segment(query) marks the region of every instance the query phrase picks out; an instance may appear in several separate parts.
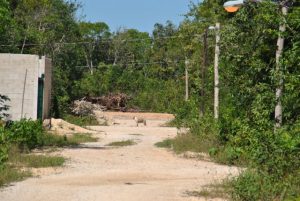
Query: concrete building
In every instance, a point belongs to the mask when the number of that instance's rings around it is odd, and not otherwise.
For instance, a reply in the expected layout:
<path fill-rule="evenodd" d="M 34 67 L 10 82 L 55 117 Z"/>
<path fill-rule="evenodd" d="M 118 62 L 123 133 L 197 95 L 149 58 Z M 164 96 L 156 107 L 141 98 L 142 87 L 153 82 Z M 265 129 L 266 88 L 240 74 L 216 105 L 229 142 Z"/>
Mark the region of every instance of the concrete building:
<path fill-rule="evenodd" d="M 0 54 L 0 94 L 7 96 L 11 100 L 5 103 L 11 107 L 8 112 L 9 116 L 8 119 L 15 120 L 19 120 L 23 118 L 31 119 L 35 120 L 48 118 L 50 114 L 51 98 L 52 74 L 52 67 L 51 60 L 44 57 L 40 58 L 36 55 L 14 54 Z"/>

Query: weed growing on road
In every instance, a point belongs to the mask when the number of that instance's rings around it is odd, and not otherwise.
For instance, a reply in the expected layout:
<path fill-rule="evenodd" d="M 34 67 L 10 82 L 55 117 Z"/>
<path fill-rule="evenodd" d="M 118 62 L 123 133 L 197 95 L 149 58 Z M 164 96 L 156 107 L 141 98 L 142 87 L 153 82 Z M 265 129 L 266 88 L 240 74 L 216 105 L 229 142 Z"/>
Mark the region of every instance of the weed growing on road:
<path fill-rule="evenodd" d="M 160 142 L 155 143 L 155 146 L 161 148 L 172 148 L 173 140 L 174 139 L 166 139 Z"/>
<path fill-rule="evenodd" d="M 45 134 L 44 141 L 44 146 L 53 146 L 60 147 L 75 146 L 79 145 L 81 143 L 93 142 L 97 142 L 98 140 L 98 138 L 93 137 L 89 134 L 75 134 L 69 137 L 67 136 L 63 136 L 52 134 Z"/>
<path fill-rule="evenodd" d="M 125 141 L 120 141 L 112 142 L 106 145 L 107 146 L 118 146 L 116 147 L 129 146 L 134 145 L 137 143 L 132 140 L 127 140 Z"/>
<path fill-rule="evenodd" d="M 172 148 L 173 151 L 178 154 L 188 151 L 197 152 L 207 152 L 208 147 L 197 137 L 191 134 L 186 134 L 184 135 L 179 135 L 173 139 L 166 139 L 161 142 L 156 143 L 155 146 L 162 148 Z"/>
<path fill-rule="evenodd" d="M 143 134 L 130 134 L 128 135 L 137 136 L 143 136 Z"/>
<path fill-rule="evenodd" d="M 91 142 L 97 142 L 98 140 L 98 138 L 92 137 L 91 134 L 74 134 L 73 136 L 67 139 L 70 143 L 78 143 L 76 144 Z"/>
<path fill-rule="evenodd" d="M 188 191 L 185 193 L 189 196 L 197 197 L 201 197 L 207 199 L 217 199 L 215 198 L 229 199 L 230 197 L 229 191 L 230 192 L 232 191 L 230 186 L 228 182 L 226 181 L 222 182 L 224 183 L 219 184 L 215 184 L 209 185 L 202 187 L 202 189 L 198 191 Z"/>

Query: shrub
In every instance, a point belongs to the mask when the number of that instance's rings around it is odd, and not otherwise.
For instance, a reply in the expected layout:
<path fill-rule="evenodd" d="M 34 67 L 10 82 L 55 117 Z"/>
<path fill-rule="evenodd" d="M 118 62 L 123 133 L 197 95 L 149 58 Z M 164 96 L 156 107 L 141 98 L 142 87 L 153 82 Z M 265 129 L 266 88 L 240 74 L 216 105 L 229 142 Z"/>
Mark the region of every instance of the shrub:
<path fill-rule="evenodd" d="M 3 118 L 8 116 L 9 115 L 5 112 L 9 109 L 9 106 L 5 104 L 5 102 L 10 100 L 7 96 L 3 95 L 0 94 L 0 120 L 4 119 Z"/>
<path fill-rule="evenodd" d="M 8 158 L 8 146 L 6 142 L 5 141 L 5 131 L 4 127 L 0 126 L 0 168 L 2 168 L 4 164 L 5 160 L 6 162 Z"/>
<path fill-rule="evenodd" d="M 172 148 L 173 142 L 173 140 L 171 139 L 166 139 L 160 142 L 155 143 L 155 146 L 161 148 Z"/>
<path fill-rule="evenodd" d="M 43 138 L 44 132 L 42 124 L 40 121 L 35 121 L 23 119 L 17 122 L 14 122 L 10 125 L 8 129 L 5 137 L 7 141 L 8 142 L 12 143 L 16 143 L 22 149 L 20 150 L 24 150 L 27 148 L 30 150 L 39 146 L 43 146 Z"/>
<path fill-rule="evenodd" d="M 175 118 L 174 122 L 178 127 L 182 126 L 186 126 L 189 127 L 197 122 L 198 122 L 199 113 L 197 109 L 197 103 L 195 100 L 191 99 L 191 100 L 184 102 L 181 106 L 176 108 L 176 115 L 175 113 L 176 118 Z"/>
<path fill-rule="evenodd" d="M 278 180 L 273 176 L 276 176 L 263 171 L 250 169 L 246 171 L 238 177 L 231 182 L 232 189 L 231 194 L 233 200 L 257 201 L 258 200 L 264 201 L 283 200 L 296 200 L 299 196 L 300 191 L 299 187 L 300 185 L 299 173 L 295 175 L 288 175 L 280 180 Z"/>

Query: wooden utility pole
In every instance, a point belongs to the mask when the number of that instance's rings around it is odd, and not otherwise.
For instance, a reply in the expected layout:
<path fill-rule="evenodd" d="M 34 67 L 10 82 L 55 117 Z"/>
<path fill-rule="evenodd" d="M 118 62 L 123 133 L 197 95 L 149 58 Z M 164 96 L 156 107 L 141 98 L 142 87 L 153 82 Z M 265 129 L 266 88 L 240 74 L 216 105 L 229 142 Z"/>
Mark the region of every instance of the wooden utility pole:
<path fill-rule="evenodd" d="M 217 119 L 219 118 L 219 61 L 220 49 L 219 45 L 220 39 L 220 23 L 216 23 L 215 31 L 216 35 L 216 39 L 215 54 L 214 71 L 214 118 Z"/>
<path fill-rule="evenodd" d="M 185 63 L 185 101 L 188 101 L 189 97 L 189 81 L 188 68 L 189 62 L 186 58 Z"/>
<path fill-rule="evenodd" d="M 201 89 L 201 98 L 200 113 L 200 117 L 203 117 L 205 113 L 205 93 L 206 73 L 207 66 L 208 60 L 208 44 L 207 40 L 208 36 L 208 27 L 205 31 L 203 38 L 203 61 L 201 71 L 201 80 L 202 84 Z"/>
<path fill-rule="evenodd" d="M 280 60 L 281 59 L 284 46 L 284 38 L 282 35 L 286 30 L 286 25 L 284 21 L 280 26 L 279 29 L 279 35 L 277 43 L 276 60 L 276 76 L 280 77 L 277 83 L 278 85 L 276 89 L 276 98 L 275 117 L 275 128 L 280 128 L 282 124 L 282 106 L 281 102 L 283 87 L 283 78 L 281 69 Z M 287 16 L 288 10 L 287 6 L 283 5 L 282 8 L 282 13 L 284 17 Z"/>

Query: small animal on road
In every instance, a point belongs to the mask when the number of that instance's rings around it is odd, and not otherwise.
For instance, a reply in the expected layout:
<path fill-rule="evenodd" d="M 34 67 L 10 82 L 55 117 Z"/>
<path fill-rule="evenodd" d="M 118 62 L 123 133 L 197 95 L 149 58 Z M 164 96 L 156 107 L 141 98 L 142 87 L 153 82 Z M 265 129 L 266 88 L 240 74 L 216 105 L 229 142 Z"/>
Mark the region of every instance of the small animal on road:
<path fill-rule="evenodd" d="M 147 125 L 146 120 L 143 118 L 134 116 L 133 119 L 135 120 L 137 128 L 138 127 L 139 123 L 143 123 L 145 127 Z"/>

